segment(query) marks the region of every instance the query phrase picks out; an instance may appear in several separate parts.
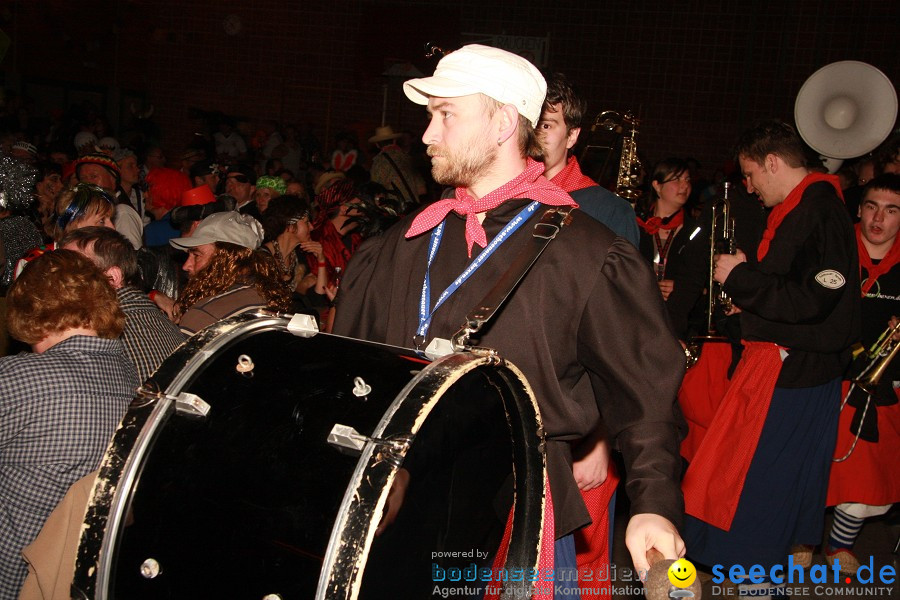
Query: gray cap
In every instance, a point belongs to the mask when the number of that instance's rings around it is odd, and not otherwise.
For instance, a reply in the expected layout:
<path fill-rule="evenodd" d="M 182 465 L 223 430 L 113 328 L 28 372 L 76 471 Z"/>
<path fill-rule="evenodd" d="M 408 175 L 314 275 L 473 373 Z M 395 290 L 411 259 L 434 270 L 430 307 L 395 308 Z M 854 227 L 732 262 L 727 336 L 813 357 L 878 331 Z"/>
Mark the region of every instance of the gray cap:
<path fill-rule="evenodd" d="M 240 214 L 236 211 L 229 211 L 212 214 L 201 221 L 191 236 L 171 239 L 170 243 L 174 248 L 184 249 L 217 242 L 228 242 L 254 250 L 261 245 L 263 238 L 263 226 L 252 216 Z"/>

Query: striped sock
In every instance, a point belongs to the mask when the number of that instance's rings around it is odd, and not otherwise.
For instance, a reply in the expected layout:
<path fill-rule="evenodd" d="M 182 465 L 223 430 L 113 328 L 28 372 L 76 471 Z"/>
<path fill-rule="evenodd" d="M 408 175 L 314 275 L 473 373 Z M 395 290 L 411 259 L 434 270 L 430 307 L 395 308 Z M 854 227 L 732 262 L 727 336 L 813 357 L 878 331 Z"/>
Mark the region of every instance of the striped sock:
<path fill-rule="evenodd" d="M 863 526 L 865 519 L 854 517 L 842 511 L 838 508 L 834 509 L 834 522 L 829 537 L 829 546 L 832 550 L 840 548 L 851 549 L 853 546 Z"/>

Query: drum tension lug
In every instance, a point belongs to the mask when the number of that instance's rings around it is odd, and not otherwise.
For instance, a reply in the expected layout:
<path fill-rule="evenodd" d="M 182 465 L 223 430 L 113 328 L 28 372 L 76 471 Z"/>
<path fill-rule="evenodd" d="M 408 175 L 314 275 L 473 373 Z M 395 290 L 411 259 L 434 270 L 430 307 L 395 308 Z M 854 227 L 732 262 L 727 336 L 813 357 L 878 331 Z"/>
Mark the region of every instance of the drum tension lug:
<path fill-rule="evenodd" d="M 174 397 L 175 402 L 176 412 L 182 414 L 201 417 L 206 417 L 211 409 L 210 405 L 197 395 L 185 392 L 183 392 Z"/>
<path fill-rule="evenodd" d="M 376 462 L 387 462 L 395 468 L 399 468 L 414 438 L 412 434 L 399 434 L 383 439 L 364 436 L 350 426 L 335 423 L 327 438 L 327 442 L 343 453 L 358 456 L 362 451 L 365 445 L 370 442 L 376 446 Z"/>
<path fill-rule="evenodd" d="M 181 392 L 175 396 L 156 391 L 151 390 L 144 386 L 140 386 L 137 391 L 137 397 L 144 401 L 155 401 L 163 399 L 167 399 L 174 403 L 176 412 L 180 414 L 204 417 L 208 416 L 211 406 L 198 396 L 194 394 L 186 392 Z"/>
<path fill-rule="evenodd" d="M 309 338 L 314 336 L 319 333 L 319 329 L 314 318 L 310 315 L 297 313 L 292 316 L 287 326 L 288 332 L 298 337 Z"/>

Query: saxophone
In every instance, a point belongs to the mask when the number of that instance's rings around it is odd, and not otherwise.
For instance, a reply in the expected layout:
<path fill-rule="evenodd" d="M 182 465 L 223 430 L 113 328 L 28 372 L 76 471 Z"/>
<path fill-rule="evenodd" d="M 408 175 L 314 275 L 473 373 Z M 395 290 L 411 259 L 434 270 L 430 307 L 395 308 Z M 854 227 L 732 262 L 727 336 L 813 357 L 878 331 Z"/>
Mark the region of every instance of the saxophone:
<path fill-rule="evenodd" d="M 637 154 L 636 137 L 639 121 L 633 116 L 631 112 L 627 112 L 622 119 L 622 124 L 630 127 L 630 133 L 622 137 L 622 150 L 615 190 L 616 194 L 634 204 L 639 200 L 643 193 L 641 186 L 643 177 L 642 165 Z"/>

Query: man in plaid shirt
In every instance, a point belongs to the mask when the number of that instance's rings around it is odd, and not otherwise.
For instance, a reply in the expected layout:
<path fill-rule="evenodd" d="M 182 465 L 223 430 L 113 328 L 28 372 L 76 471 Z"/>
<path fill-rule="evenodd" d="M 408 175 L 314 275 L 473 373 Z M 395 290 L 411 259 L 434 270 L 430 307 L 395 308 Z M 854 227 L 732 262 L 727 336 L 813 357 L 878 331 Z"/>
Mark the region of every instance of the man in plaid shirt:
<path fill-rule="evenodd" d="M 28 569 L 21 555 L 22 548 L 34 539 L 47 517 L 72 483 L 96 468 L 139 383 L 134 367 L 125 355 L 119 337 L 125 320 L 106 276 L 84 256 L 66 249 L 45 254 L 30 262 L 7 294 L 9 333 L 31 346 L 34 352 L 0 358 L 0 598 L 16 598 Z"/>
<path fill-rule="evenodd" d="M 121 338 L 126 354 L 136 367 L 139 380 L 143 383 L 159 366 L 187 337 L 138 287 L 140 280 L 137 253 L 124 237 L 113 229 L 102 227 L 83 227 L 67 233 L 59 242 L 59 247 L 78 252 L 87 257 L 104 272 L 115 290 L 119 305 L 125 316 L 125 323 Z"/>

